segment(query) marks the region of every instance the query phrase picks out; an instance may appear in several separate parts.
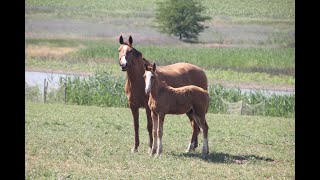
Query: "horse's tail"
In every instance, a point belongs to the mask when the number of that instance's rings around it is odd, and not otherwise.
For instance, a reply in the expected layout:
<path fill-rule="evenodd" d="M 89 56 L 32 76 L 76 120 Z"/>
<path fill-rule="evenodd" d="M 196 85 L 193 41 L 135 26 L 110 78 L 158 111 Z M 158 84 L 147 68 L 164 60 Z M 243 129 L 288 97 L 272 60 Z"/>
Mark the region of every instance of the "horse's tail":
<path fill-rule="evenodd" d="M 206 93 L 208 99 L 208 103 L 206 109 L 206 114 L 208 111 L 210 100 L 210 98 L 208 90 L 204 90 Z"/>

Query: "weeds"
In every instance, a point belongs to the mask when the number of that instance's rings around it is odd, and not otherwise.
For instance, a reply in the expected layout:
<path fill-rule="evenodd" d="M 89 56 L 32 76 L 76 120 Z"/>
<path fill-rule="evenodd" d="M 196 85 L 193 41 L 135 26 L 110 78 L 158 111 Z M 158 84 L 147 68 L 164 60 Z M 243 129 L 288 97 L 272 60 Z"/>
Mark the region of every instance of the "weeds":
<path fill-rule="evenodd" d="M 75 77 L 60 78 L 60 87 L 58 90 L 50 92 L 48 96 L 48 102 L 64 102 L 64 82 L 66 85 L 66 101 L 68 104 L 85 105 L 90 105 L 112 107 L 128 107 L 127 100 L 124 91 L 124 87 L 125 79 L 122 77 L 116 77 L 108 70 L 101 68 L 96 71 L 95 74 L 85 78 Z M 229 103 L 232 103 L 242 101 L 246 103 L 246 108 L 250 110 L 250 106 L 255 106 L 260 103 L 264 103 L 262 109 L 256 114 L 260 115 L 282 117 L 293 117 L 295 114 L 295 95 L 285 95 L 267 94 L 257 90 L 245 92 L 238 88 L 226 88 L 220 85 L 210 85 L 208 89 L 210 97 L 210 105 L 208 111 L 212 113 L 226 113 L 226 108 L 223 99 Z M 36 97 L 39 93 L 36 88 L 28 88 L 26 91 L 26 99 L 31 101 L 38 100 Z"/>
<path fill-rule="evenodd" d="M 124 82 L 124 78 L 115 78 L 111 73 L 107 71 L 103 71 L 102 69 L 98 69 L 95 75 L 90 76 L 86 78 L 82 79 L 79 77 L 75 77 L 73 78 L 69 77 L 65 78 L 61 78 L 60 84 L 66 83 L 66 91 L 67 103 L 71 104 L 86 105 L 92 105 L 103 106 L 112 107 L 110 106 L 117 107 L 127 107 L 126 99 L 123 88 Z"/>

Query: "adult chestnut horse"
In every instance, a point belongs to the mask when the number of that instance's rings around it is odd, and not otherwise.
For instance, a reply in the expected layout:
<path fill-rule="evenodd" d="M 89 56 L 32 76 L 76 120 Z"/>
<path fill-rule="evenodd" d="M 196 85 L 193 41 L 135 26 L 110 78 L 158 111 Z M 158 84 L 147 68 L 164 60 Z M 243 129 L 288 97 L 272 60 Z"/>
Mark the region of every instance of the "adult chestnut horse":
<path fill-rule="evenodd" d="M 169 86 L 164 82 L 160 80 L 156 72 L 156 66 L 154 63 L 152 67 L 145 65 L 145 71 L 144 75 L 145 83 L 145 93 L 149 94 L 149 98 L 148 105 L 150 109 L 153 123 L 153 143 L 152 148 L 150 152 L 150 156 L 154 155 L 159 156 L 162 152 L 162 142 L 163 128 L 164 118 L 166 114 L 182 114 L 187 113 L 192 116 L 193 116 L 197 123 L 203 131 L 203 143 L 202 156 L 205 160 L 209 152 L 208 141 L 208 125 L 205 116 L 207 112 L 209 104 L 209 98 L 208 91 L 201 88 L 197 86 L 191 85 L 175 88 Z M 189 142 L 189 147 L 192 146 L 193 142 Z"/>
<path fill-rule="evenodd" d="M 142 57 L 142 53 L 132 47 L 133 41 L 131 35 L 128 42 L 124 42 L 122 35 L 119 38 L 120 46 L 118 50 L 119 52 L 119 64 L 122 71 L 126 71 L 127 76 L 126 83 L 124 88 L 128 99 L 128 104 L 133 116 L 134 132 L 134 147 L 132 148 L 132 152 L 136 152 L 138 150 L 139 142 L 139 108 L 145 108 L 147 117 L 147 127 L 149 134 L 149 151 L 151 150 L 153 141 L 152 132 L 152 123 L 151 112 L 148 106 L 148 102 L 149 96 L 145 94 L 144 88 L 145 86 L 145 82 L 143 77 L 144 73 L 144 64 L 151 65 L 148 61 Z M 207 90 L 207 77 L 202 69 L 194 65 L 187 63 L 177 63 L 170 65 L 157 67 L 157 73 L 160 79 L 164 81 L 169 85 L 173 87 L 179 87 L 187 85 L 195 85 Z M 197 124 L 194 119 L 190 114 L 186 113 L 190 120 L 193 130 L 191 140 L 194 146 L 188 146 L 187 151 L 189 152 L 193 150 L 198 146 L 198 135 L 200 130 Z"/>

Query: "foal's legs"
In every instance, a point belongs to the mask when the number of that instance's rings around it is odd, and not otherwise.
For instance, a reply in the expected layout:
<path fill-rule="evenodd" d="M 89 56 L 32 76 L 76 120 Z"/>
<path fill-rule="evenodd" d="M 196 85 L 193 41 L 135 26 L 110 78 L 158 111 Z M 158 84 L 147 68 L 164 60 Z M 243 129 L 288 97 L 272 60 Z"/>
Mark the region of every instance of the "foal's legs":
<path fill-rule="evenodd" d="M 209 154 L 208 139 L 208 128 L 209 128 L 207 123 L 206 120 L 204 112 L 203 114 L 197 115 L 196 114 L 197 123 L 198 121 L 201 129 L 202 129 L 203 133 L 203 140 L 202 157 L 204 159 L 206 159 L 208 154 Z"/>
<path fill-rule="evenodd" d="M 197 146 L 198 148 L 198 135 L 200 131 L 200 129 L 193 116 L 194 116 L 193 113 L 194 115 L 194 111 L 192 108 L 190 111 L 185 114 L 189 117 L 191 125 L 193 129 L 191 140 L 185 152 L 189 152 L 194 151 Z"/>
<path fill-rule="evenodd" d="M 151 111 L 151 114 L 153 126 L 152 132 L 153 136 L 153 140 L 154 139 L 152 144 L 152 148 L 149 155 L 151 156 L 155 154 L 157 150 L 157 141 L 158 137 L 157 139 L 158 123 L 158 114 L 155 112 Z"/>
<path fill-rule="evenodd" d="M 152 133 L 152 122 L 151 111 L 149 107 L 148 106 L 144 107 L 146 108 L 147 122 L 147 127 L 149 135 L 149 149 L 148 153 L 150 154 L 151 152 L 153 140 Z"/>
<path fill-rule="evenodd" d="M 156 156 L 160 156 L 160 155 L 162 152 L 162 140 L 163 130 L 163 126 L 165 114 L 161 113 L 159 113 L 158 116 L 158 128 L 157 133 L 158 137 L 157 142 L 158 149 L 157 147 L 157 152 Z"/>
<path fill-rule="evenodd" d="M 138 151 L 139 141 L 139 108 L 135 106 L 129 105 L 133 116 L 134 132 L 134 146 L 131 150 L 131 152 L 136 152 Z"/>

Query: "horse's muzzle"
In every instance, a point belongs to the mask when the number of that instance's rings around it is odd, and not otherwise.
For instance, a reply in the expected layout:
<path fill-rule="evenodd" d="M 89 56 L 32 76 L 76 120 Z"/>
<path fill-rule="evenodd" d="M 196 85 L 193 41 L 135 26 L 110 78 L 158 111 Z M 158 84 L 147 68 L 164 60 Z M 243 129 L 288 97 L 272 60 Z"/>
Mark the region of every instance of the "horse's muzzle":
<path fill-rule="evenodd" d="M 123 65 L 120 64 L 121 69 L 122 71 L 126 71 L 128 66 L 127 64 Z"/>
<path fill-rule="evenodd" d="M 148 95 L 149 95 L 150 91 L 151 90 L 146 88 L 145 90 L 145 94 Z"/>

